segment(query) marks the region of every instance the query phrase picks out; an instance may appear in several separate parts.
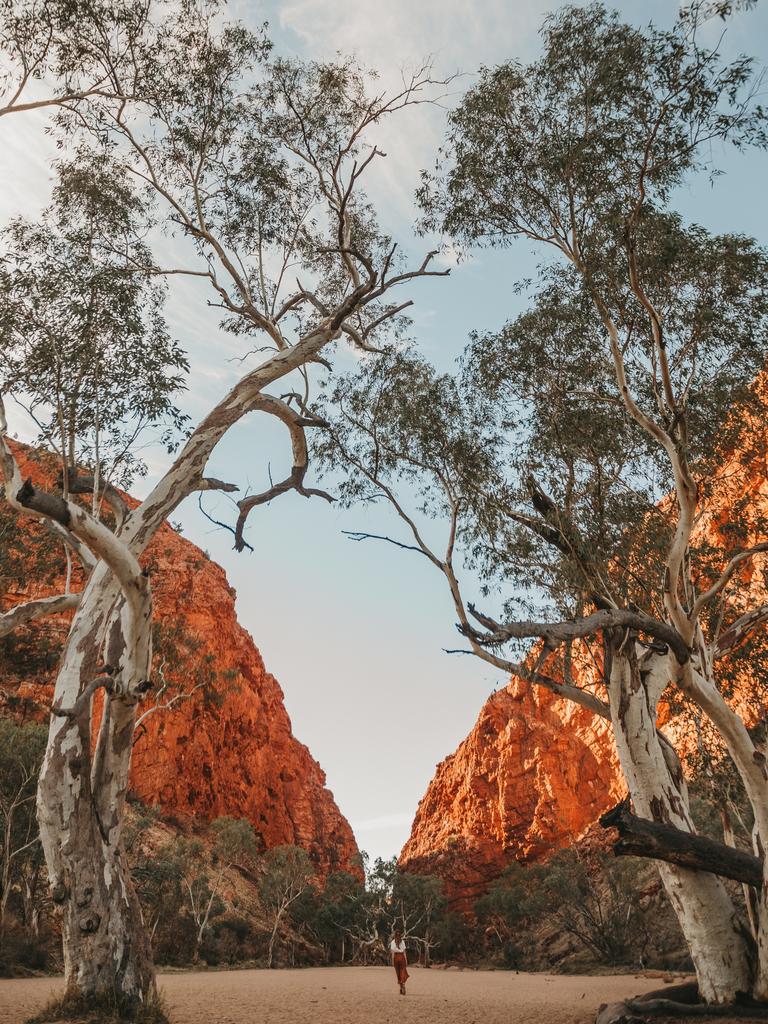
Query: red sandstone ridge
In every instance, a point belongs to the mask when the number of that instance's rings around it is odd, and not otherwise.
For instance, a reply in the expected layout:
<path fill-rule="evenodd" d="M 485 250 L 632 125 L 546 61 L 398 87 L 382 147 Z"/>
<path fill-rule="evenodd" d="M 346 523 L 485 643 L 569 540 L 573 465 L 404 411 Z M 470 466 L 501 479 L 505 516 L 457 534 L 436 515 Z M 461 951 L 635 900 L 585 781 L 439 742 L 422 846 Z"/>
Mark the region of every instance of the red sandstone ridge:
<path fill-rule="evenodd" d="M 608 723 L 538 687 L 516 680 L 487 700 L 472 731 L 456 751 L 442 762 L 419 805 L 410 836 L 400 856 L 401 866 L 418 873 L 434 873 L 442 876 L 449 901 L 461 908 L 470 911 L 474 902 L 511 861 L 537 860 L 581 837 L 600 814 L 624 795 L 615 766 L 615 753 Z"/>
<path fill-rule="evenodd" d="M 131 782 L 136 797 L 170 815 L 202 825 L 221 815 L 249 818 L 267 848 L 282 844 L 297 844 L 308 850 L 321 875 L 353 865 L 358 851 L 352 831 L 325 785 L 325 775 L 307 748 L 294 737 L 278 681 L 267 671 L 252 638 L 237 622 L 234 593 L 222 569 L 201 550 L 167 526 L 162 526 L 144 559 L 151 569 L 157 634 L 155 672 L 172 685 L 162 700 L 201 684 L 192 697 L 168 711 L 157 711 L 144 720 L 135 745 Z M 19 659 L 0 647 L 0 713 L 46 713 L 51 691 L 51 662 L 39 664 L 19 678 Z M 60 616 L 15 639 L 22 643 L 44 637 L 59 646 L 66 626 Z M 18 588 L 5 596 L 7 602 L 29 596 L 30 590 Z M 142 712 L 154 702 L 151 695 Z"/>
<path fill-rule="evenodd" d="M 294 737 L 278 681 L 267 671 L 250 635 L 236 622 L 234 590 L 228 585 L 223 569 L 169 528 L 163 527 L 148 554 L 152 560 L 156 616 L 160 624 L 159 658 L 180 646 L 184 667 L 167 672 L 185 690 L 199 680 L 206 684 L 191 699 L 168 712 L 159 711 L 145 720 L 134 750 L 132 786 L 144 803 L 160 805 L 164 811 L 207 821 L 222 815 L 248 817 L 268 848 L 289 842 L 307 849 L 322 874 L 348 867 L 358 851 L 352 832 L 325 785 L 325 775 L 306 747 Z"/>

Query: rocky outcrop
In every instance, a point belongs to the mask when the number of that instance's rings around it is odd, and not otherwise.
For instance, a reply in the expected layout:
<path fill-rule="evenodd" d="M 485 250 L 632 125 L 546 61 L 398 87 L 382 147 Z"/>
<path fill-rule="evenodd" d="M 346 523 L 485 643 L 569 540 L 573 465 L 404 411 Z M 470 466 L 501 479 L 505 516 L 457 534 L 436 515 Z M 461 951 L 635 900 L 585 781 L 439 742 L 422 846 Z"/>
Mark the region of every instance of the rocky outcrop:
<path fill-rule="evenodd" d="M 158 532 L 144 559 L 152 575 L 155 615 L 155 689 L 140 710 L 143 716 L 135 741 L 131 782 L 133 796 L 188 825 L 204 825 L 218 816 L 247 817 L 267 847 L 293 843 L 306 848 L 321 874 L 356 865 L 358 851 L 352 831 L 325 785 L 325 775 L 307 748 L 294 737 L 278 681 L 268 672 L 252 639 L 236 620 L 235 595 L 222 570 L 205 553 L 166 525 Z M 67 627 L 62 616 L 20 631 L 0 646 L 0 713 L 47 718 L 55 660 Z M 5 605 L 39 594 L 33 582 L 18 579 L 5 588 Z M 37 465 L 28 462 L 25 471 L 40 475 Z M 63 581 L 54 579 L 48 592 L 55 592 Z"/>
<path fill-rule="evenodd" d="M 434 873 L 443 878 L 447 898 L 459 909 L 470 910 L 474 902 L 510 862 L 538 860 L 581 837 L 604 811 L 624 795 L 616 766 L 616 757 L 608 723 L 540 688 L 516 680 L 487 700 L 472 731 L 456 751 L 442 762 L 418 808 L 409 839 L 400 855 L 401 866 L 418 873 Z"/>
<path fill-rule="evenodd" d="M 307 748 L 294 737 L 278 681 L 267 671 L 250 635 L 237 623 L 234 590 L 228 585 L 224 570 L 193 545 L 164 526 L 150 550 L 157 622 L 157 665 L 170 685 L 170 695 L 200 687 L 191 697 L 170 710 L 150 713 L 140 725 L 134 752 L 132 782 L 135 793 L 145 803 L 161 807 L 165 813 L 207 821 L 222 815 L 249 818 L 267 849 L 287 842 L 304 847 L 323 874 L 349 866 L 358 852 L 351 829 L 325 786 L 325 775 Z"/>

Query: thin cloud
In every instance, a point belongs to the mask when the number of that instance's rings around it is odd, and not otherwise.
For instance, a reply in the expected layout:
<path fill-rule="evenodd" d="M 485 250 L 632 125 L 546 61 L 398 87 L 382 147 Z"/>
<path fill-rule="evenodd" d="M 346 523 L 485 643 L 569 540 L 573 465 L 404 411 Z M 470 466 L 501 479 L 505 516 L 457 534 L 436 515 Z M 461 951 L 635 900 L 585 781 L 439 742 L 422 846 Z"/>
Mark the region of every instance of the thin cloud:
<path fill-rule="evenodd" d="M 454 268 L 460 264 L 467 265 L 477 261 L 477 256 L 459 245 L 452 241 L 445 242 L 435 259 L 436 264 L 445 268 Z"/>
<path fill-rule="evenodd" d="M 536 33 L 546 4 L 527 0 L 488 0 L 476 5 L 457 0 L 392 0 L 384 6 L 377 0 L 361 0 L 353 5 L 325 0 L 290 0 L 280 5 L 276 13 L 280 27 L 296 36 L 309 58 L 330 59 L 338 53 L 353 54 L 378 73 L 377 87 L 388 90 L 400 87 L 404 70 L 422 65 L 430 57 L 434 63 L 434 78 L 446 78 L 460 71 L 464 76 L 448 87 L 439 105 L 416 106 L 383 123 L 377 132 L 380 147 L 389 154 L 372 169 L 367 184 L 376 199 L 385 197 L 390 212 L 394 211 L 410 224 L 413 219 L 413 198 L 422 168 L 432 165 L 444 131 L 445 107 L 454 106 L 481 64 L 499 61 L 536 46 Z"/>

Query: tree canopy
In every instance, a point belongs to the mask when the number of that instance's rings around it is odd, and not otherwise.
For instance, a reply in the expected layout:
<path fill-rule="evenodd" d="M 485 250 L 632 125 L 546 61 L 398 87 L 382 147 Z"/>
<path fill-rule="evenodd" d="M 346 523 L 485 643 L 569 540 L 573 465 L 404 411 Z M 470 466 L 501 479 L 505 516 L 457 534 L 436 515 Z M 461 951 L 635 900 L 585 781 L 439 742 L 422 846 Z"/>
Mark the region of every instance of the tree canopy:
<path fill-rule="evenodd" d="M 38 426 L 38 443 L 57 453 L 61 461 L 66 493 L 69 473 L 77 477 L 77 464 L 104 482 L 125 486 L 146 467 L 136 453 L 136 442 L 146 428 L 157 428 L 166 446 L 173 447 L 185 420 L 175 404 L 189 365 L 178 343 L 170 336 L 163 313 L 165 287 L 159 278 L 142 272 L 152 264 L 145 238 L 148 215 L 146 200 L 104 152 L 82 150 L 74 159 L 60 161 L 52 202 L 37 224 L 17 217 L 4 230 L 0 285 L 3 302 L 0 355 L 5 390 L 23 406 Z"/>

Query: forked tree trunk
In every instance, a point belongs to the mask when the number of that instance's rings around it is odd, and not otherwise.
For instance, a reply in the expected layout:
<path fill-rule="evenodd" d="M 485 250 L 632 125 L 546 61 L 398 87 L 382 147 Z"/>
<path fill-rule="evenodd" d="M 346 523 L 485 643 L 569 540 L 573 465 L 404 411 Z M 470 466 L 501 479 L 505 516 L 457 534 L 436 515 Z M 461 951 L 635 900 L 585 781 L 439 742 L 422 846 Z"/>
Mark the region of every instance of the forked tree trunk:
<path fill-rule="evenodd" d="M 232 425 L 256 406 L 261 389 L 299 367 L 340 334 L 340 327 L 319 328 L 241 379 L 195 430 L 169 470 L 141 506 L 127 517 L 118 537 L 103 538 L 73 505 L 67 515 L 77 522 L 69 528 L 85 545 L 92 542 L 102 561 L 93 569 L 72 622 L 55 687 L 54 706 L 38 791 L 40 835 L 55 901 L 61 906 L 67 990 L 87 998 L 102 992 L 117 992 L 128 1001 L 145 1002 L 155 989 L 151 947 L 122 851 L 121 829 L 130 765 L 136 700 L 151 672 L 151 602 L 148 583 L 135 563 L 165 519 L 187 495 L 205 485 L 202 474 L 212 450 Z M 82 708 L 78 703 L 96 675 L 109 621 L 109 664 L 114 666 L 115 688 L 105 699 L 104 713 L 95 754 L 91 757 L 91 700 Z M 20 474 L 5 446 L 0 446 L 4 476 L 22 494 Z M 20 511 L 31 509 L 17 498 Z"/>
<path fill-rule="evenodd" d="M 211 453 L 228 429 L 257 407 L 271 410 L 277 400 L 260 398 L 263 388 L 288 375 L 341 335 L 341 323 L 375 286 L 371 283 L 350 290 L 329 321 L 243 377 L 196 428 L 167 472 L 139 508 L 128 514 L 118 536 L 100 536 L 101 524 L 93 525 L 77 506 L 68 505 L 65 524 L 80 542 L 93 546 L 101 560 L 92 571 L 71 626 L 56 683 L 48 743 L 38 787 L 38 819 L 53 895 L 61 908 L 67 989 L 86 998 L 104 991 L 120 993 L 125 999 L 143 1003 L 155 990 L 150 944 L 125 862 L 121 832 L 130 765 L 136 701 L 151 673 L 151 601 L 148 582 L 136 562 L 164 521 L 185 497 L 197 490 L 230 486 L 202 477 Z M 108 656 L 116 684 L 107 695 L 95 755 L 91 756 L 91 699 L 82 708 L 78 701 L 95 679 L 107 626 L 111 621 Z M 45 495 L 33 506 L 34 489 L 22 488 L 20 475 L 7 446 L 0 442 L 0 459 L 6 484 L 11 481 L 17 509 L 49 517 L 51 504 Z M 4 427 L 4 414 L 0 400 L 0 427 Z"/>
<path fill-rule="evenodd" d="M 57 679 L 47 747 L 38 788 L 38 818 L 54 903 L 60 908 L 67 993 L 87 999 L 116 993 L 125 1004 L 144 1004 L 154 992 L 155 982 L 150 945 L 122 846 L 122 823 L 131 753 L 136 697 L 148 675 L 151 656 L 151 602 L 146 578 L 135 580 L 137 605 L 143 609 L 140 622 L 131 622 L 119 590 L 108 568 L 102 564 L 94 572 L 72 625 Z M 92 743 L 92 695 L 78 699 L 98 676 L 107 625 L 106 653 L 114 684 L 105 694 L 101 724 L 95 750 Z"/>
<path fill-rule="evenodd" d="M 684 831 L 696 831 L 690 816 L 686 784 L 671 747 L 667 750 L 656 729 L 658 701 L 670 678 L 668 655 L 636 650 L 631 640 L 627 640 L 623 651 L 614 650 L 610 659 L 609 682 L 611 715 L 620 762 L 636 812 L 641 817 L 670 824 Z M 659 862 L 660 875 L 690 949 L 702 997 L 709 1003 L 730 1003 L 751 990 L 750 956 L 745 938 L 739 928 L 735 908 L 721 881 L 714 875 Z"/>

